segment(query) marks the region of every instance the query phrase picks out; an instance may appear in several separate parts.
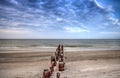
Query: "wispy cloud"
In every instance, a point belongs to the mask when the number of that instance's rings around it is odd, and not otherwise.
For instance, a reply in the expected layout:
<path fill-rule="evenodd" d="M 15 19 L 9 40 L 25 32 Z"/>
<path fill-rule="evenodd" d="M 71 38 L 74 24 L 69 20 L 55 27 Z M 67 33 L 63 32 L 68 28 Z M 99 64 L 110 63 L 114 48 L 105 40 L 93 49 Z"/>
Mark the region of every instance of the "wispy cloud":
<path fill-rule="evenodd" d="M 118 35 L 119 37 L 120 31 L 118 32 L 114 32 L 116 31 L 111 32 L 107 31 L 109 32 L 105 31 L 107 32 L 101 32 L 98 34 L 109 35 Z"/>
<path fill-rule="evenodd" d="M 120 26 L 120 20 L 116 18 L 112 17 L 111 17 L 108 19 L 112 22 L 111 23 L 117 26 Z"/>
<path fill-rule="evenodd" d="M 71 33 L 78 33 L 87 32 L 91 32 L 89 30 L 78 27 L 64 27 L 65 31 Z"/>
<path fill-rule="evenodd" d="M 69 35 L 74 34 L 72 37 L 76 34 L 83 33 L 84 36 L 87 33 L 93 33 L 105 31 L 110 32 L 114 31 L 118 32 L 120 28 L 120 19 L 115 17 L 114 10 L 114 9 L 111 4 L 111 6 L 106 8 L 99 3 L 98 0 L 53 0 L 55 1 L 49 0 L 23 0 L 1 0 L 0 3 L 0 28 L 1 28 L 0 32 L 3 33 L 12 34 L 10 33 L 22 34 L 31 34 L 31 38 L 33 36 L 35 36 L 31 33 L 34 33 L 43 37 L 42 34 L 47 33 L 44 35 L 49 35 L 50 33 L 54 34 L 52 33 L 60 34 L 58 33 Z M 55 37 L 51 36 L 52 38 L 56 37 L 56 35 L 54 36 Z M 0 37 L 4 35 L 0 34 Z"/>
<path fill-rule="evenodd" d="M 105 9 L 105 7 L 104 7 L 101 5 L 99 5 L 101 4 L 96 1 L 98 0 L 94 0 L 95 4 L 99 7 L 103 9 Z"/>
<path fill-rule="evenodd" d="M 30 30 L 22 29 L 18 28 L 20 29 L 13 28 L 9 29 L 11 28 L 8 29 L 0 29 L 0 31 L 1 35 L 8 34 L 19 34 L 17 35 L 22 34 L 26 34 L 27 32 L 27 34 L 32 32 Z"/>

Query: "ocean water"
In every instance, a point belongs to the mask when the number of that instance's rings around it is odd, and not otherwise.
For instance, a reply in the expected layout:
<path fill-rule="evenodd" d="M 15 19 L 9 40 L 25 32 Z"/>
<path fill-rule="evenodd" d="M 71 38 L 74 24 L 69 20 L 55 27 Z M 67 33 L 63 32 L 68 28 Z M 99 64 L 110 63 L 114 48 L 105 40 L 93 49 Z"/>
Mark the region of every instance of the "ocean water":
<path fill-rule="evenodd" d="M 44 51 L 42 50 L 46 51 L 48 50 L 55 51 L 55 47 L 56 49 L 57 45 L 62 44 L 64 45 L 66 51 L 82 51 L 97 50 L 120 50 L 120 39 L 1 39 L 0 42 L 0 52 L 4 51 L 5 50 L 34 50 L 41 51 L 39 50 Z"/>

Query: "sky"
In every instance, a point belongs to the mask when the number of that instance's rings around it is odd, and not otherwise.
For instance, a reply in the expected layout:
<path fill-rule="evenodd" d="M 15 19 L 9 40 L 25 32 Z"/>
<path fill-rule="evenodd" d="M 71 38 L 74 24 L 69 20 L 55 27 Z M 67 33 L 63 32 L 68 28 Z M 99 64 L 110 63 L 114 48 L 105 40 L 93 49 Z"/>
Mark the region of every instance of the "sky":
<path fill-rule="evenodd" d="M 120 0 L 0 0 L 0 39 L 120 39 Z"/>

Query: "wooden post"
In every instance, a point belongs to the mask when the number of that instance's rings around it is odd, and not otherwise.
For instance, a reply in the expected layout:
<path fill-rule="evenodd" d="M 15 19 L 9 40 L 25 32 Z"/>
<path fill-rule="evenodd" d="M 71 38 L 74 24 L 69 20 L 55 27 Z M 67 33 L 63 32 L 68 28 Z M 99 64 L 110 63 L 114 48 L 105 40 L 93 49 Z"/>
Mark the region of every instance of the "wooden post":
<path fill-rule="evenodd" d="M 56 50 L 55 55 L 56 60 L 57 62 L 59 57 L 58 56 L 58 52 Z"/>
<path fill-rule="evenodd" d="M 64 71 L 65 63 L 63 62 L 59 62 L 58 69 L 59 67 L 59 71 Z"/>
<path fill-rule="evenodd" d="M 56 60 L 55 56 L 51 56 L 51 66 L 56 66 Z"/>
<path fill-rule="evenodd" d="M 60 43 L 57 48 L 59 51 L 60 49 Z"/>
<path fill-rule="evenodd" d="M 45 69 L 43 73 L 43 78 L 50 78 L 51 74 L 49 70 L 50 69 Z"/>
<path fill-rule="evenodd" d="M 59 61 L 60 62 L 64 62 L 64 58 L 61 58 L 60 56 Z"/>
<path fill-rule="evenodd" d="M 62 44 L 61 49 L 61 51 L 64 52 L 64 48 Z"/>
<path fill-rule="evenodd" d="M 54 67 L 51 66 L 50 68 L 51 74 L 54 72 Z"/>
<path fill-rule="evenodd" d="M 57 71 L 56 78 L 60 78 L 60 73 L 58 72 Z"/>

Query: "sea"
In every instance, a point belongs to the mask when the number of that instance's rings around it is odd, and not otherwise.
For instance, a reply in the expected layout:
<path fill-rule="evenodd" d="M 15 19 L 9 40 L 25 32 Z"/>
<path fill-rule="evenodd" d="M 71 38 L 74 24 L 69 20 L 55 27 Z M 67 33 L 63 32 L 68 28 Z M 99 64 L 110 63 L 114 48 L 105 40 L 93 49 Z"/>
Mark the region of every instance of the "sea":
<path fill-rule="evenodd" d="M 69 52 L 72 51 L 89 51 L 104 50 L 120 50 L 120 39 L 0 39 L 0 52 L 11 51 L 55 51 L 57 46 L 60 44 L 65 46 L 64 47 L 65 51 Z"/>

